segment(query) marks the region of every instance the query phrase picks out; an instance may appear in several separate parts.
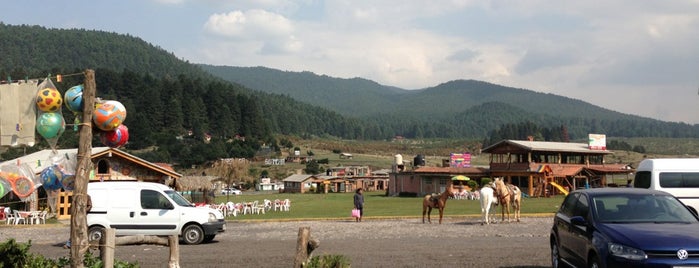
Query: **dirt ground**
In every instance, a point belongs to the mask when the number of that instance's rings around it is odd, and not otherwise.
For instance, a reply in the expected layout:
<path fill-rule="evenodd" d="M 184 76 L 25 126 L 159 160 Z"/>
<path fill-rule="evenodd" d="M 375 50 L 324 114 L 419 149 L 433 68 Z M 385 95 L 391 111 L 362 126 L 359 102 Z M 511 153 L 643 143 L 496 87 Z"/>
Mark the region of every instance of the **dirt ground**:
<path fill-rule="evenodd" d="M 311 237 L 320 241 L 320 247 L 314 251 L 313 255 L 344 255 L 350 259 L 352 267 L 550 267 L 548 237 L 552 221 L 551 217 L 524 217 L 521 222 L 481 225 L 478 218 L 446 218 L 443 224 L 422 224 L 421 219 L 402 219 L 398 220 L 368 219 L 360 223 L 349 220 L 266 222 L 229 222 L 225 233 L 218 235 L 213 242 L 199 245 L 181 245 L 180 267 L 292 267 L 299 227 L 310 227 Z M 69 236 L 69 225 L 27 226 L 16 227 L 2 225 L 0 229 L 0 237 L 2 241 L 13 238 L 20 242 L 32 241 L 31 252 L 54 258 L 70 255 L 69 250 L 59 247 Z M 117 246 L 116 259 L 139 263 L 141 267 L 167 267 L 169 249 L 163 246 L 145 245 Z"/>

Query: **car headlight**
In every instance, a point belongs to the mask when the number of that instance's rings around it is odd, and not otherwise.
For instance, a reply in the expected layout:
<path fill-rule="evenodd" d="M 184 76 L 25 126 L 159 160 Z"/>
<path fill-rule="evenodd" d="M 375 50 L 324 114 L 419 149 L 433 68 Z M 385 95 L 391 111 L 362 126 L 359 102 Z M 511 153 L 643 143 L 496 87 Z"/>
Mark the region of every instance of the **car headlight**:
<path fill-rule="evenodd" d="M 647 258 L 646 253 L 642 250 L 614 243 L 609 243 L 608 247 L 610 254 L 614 256 L 632 260 L 643 260 Z"/>
<path fill-rule="evenodd" d="M 211 222 L 216 222 L 218 221 L 217 216 L 213 213 L 210 212 L 209 215 L 208 221 Z"/>

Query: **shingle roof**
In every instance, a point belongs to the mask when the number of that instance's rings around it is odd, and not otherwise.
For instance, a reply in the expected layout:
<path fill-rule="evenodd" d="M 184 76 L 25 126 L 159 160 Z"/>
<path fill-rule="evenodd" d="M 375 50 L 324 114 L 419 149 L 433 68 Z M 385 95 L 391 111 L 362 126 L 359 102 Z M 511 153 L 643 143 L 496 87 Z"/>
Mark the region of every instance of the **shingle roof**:
<path fill-rule="evenodd" d="M 295 174 L 288 177 L 282 180 L 285 182 L 303 182 L 313 177 L 313 175 L 305 174 Z"/>

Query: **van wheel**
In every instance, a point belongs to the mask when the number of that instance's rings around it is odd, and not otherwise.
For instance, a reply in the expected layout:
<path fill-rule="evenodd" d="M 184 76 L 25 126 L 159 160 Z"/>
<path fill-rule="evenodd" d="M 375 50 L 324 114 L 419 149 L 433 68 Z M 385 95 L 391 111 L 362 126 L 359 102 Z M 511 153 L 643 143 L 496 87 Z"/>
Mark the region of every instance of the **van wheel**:
<path fill-rule="evenodd" d="M 214 239 L 216 235 L 205 235 L 203 241 L 203 242 L 207 243 L 205 242 L 210 242 Z"/>
<path fill-rule="evenodd" d="M 88 241 L 90 244 L 95 243 L 99 243 L 102 239 L 104 236 L 105 230 L 103 227 L 99 226 L 93 226 L 88 229 Z"/>
<path fill-rule="evenodd" d="M 190 244 L 192 245 L 201 243 L 204 239 L 204 233 L 202 228 L 195 224 L 193 224 L 185 227 L 182 233 L 182 237 L 185 244 Z"/>

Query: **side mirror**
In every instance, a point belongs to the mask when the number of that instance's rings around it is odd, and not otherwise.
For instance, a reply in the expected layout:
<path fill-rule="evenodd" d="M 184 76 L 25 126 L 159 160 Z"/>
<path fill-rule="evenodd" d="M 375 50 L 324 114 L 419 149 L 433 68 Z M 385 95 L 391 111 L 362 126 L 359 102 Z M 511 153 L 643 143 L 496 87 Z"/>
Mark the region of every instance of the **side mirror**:
<path fill-rule="evenodd" d="M 690 206 L 686 206 L 695 217 L 699 217 L 699 214 L 698 214 L 696 209 Z"/>
<path fill-rule="evenodd" d="M 587 223 L 583 216 L 575 216 L 570 219 L 570 220 L 573 225 L 583 226 L 587 225 Z"/>

